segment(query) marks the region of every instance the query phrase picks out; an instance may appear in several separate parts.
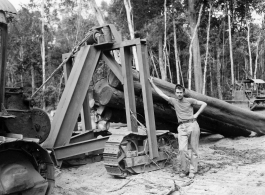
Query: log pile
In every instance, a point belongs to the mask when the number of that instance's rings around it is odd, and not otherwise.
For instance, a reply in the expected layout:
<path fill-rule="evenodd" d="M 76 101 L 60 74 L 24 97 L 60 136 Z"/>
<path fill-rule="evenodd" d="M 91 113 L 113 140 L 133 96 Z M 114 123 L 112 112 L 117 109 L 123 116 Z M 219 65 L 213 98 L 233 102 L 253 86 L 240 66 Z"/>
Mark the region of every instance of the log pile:
<path fill-rule="evenodd" d="M 199 117 L 198 120 L 202 131 L 208 131 L 218 133 L 228 137 L 239 136 L 248 136 L 253 131 L 264 134 L 265 132 L 265 117 L 259 114 L 247 110 L 241 109 L 223 101 L 200 94 L 190 90 L 186 90 L 185 96 L 194 98 L 205 102 L 209 105 Z M 123 86 L 116 76 L 110 71 L 109 72 L 107 78 L 102 79 L 94 84 L 93 96 L 98 108 L 103 106 L 105 111 L 103 112 L 98 112 L 101 119 L 101 121 L 116 122 L 121 122 L 126 123 L 125 104 L 124 99 Z M 169 130 L 175 132 L 177 131 L 178 121 L 174 109 L 152 89 L 156 127 L 158 129 Z M 138 71 L 133 71 L 134 86 L 136 103 L 137 119 L 144 124 L 144 117 L 143 102 L 141 96 L 141 87 Z M 171 97 L 175 97 L 174 90 L 174 84 L 154 78 L 154 83 L 167 95 Z M 196 111 L 199 108 L 195 108 Z"/>

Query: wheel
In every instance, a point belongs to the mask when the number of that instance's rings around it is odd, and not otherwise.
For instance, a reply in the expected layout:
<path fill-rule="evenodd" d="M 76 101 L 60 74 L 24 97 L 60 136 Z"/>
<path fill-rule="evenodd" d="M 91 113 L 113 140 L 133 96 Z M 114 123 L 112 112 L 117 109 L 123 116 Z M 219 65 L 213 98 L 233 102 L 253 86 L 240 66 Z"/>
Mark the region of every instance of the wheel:
<path fill-rule="evenodd" d="M 122 175 L 118 177 L 125 178 L 128 174 L 128 172 L 133 173 L 135 172 L 131 169 L 127 169 L 125 163 L 125 161 L 123 159 L 127 157 L 134 157 L 138 156 L 138 149 L 137 145 L 135 141 L 131 139 L 127 139 L 123 141 L 122 142 L 120 146 L 120 157 L 118 158 L 123 158 L 118 162 L 120 170 L 122 171 Z"/>

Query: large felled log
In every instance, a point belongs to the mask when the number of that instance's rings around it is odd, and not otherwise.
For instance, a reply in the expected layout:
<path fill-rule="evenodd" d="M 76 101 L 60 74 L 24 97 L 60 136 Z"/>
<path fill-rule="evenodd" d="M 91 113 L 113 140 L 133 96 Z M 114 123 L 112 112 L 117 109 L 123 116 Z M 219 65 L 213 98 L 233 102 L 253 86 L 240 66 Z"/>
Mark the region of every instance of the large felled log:
<path fill-rule="evenodd" d="M 158 103 L 154 103 L 154 109 L 155 117 L 159 118 L 162 120 L 169 121 L 173 122 L 177 124 L 177 118 L 174 110 L 170 108 L 171 107 L 167 104 Z M 113 92 L 109 102 L 106 105 L 109 107 L 114 108 L 125 109 L 124 93 L 123 92 L 116 89 L 112 88 Z M 136 106 L 137 113 L 142 114 L 140 115 L 144 116 L 144 110 L 143 101 L 141 97 L 135 96 Z"/>
<path fill-rule="evenodd" d="M 93 95 L 95 102 L 99 104 L 104 106 L 105 105 L 110 101 L 110 99 L 112 96 L 113 90 L 112 92 L 112 87 L 109 86 L 105 79 L 103 79 L 99 81 L 95 84 L 94 88 Z"/>
<path fill-rule="evenodd" d="M 241 109 L 230 104 L 224 101 L 213 98 L 194 92 L 195 91 L 186 90 L 185 97 L 190 97 L 206 102 L 208 105 L 202 114 L 199 121 L 200 125 L 204 124 L 209 123 L 210 128 L 213 128 L 209 130 L 216 132 L 226 135 L 230 136 L 243 135 L 248 135 L 251 133 L 247 130 L 255 131 L 254 132 L 265 134 L 265 118 L 263 115 L 246 110 Z M 168 96 L 175 97 L 174 90 L 175 85 L 159 79 L 154 79 L 154 83 Z M 137 76 L 133 76 L 135 85 L 135 94 L 139 93 L 139 88 L 140 84 Z M 163 100 L 153 91 L 153 98 L 156 103 L 159 98 L 162 102 Z M 132 71 L 135 73 L 132 75 L 137 75 L 136 71 Z"/>
<path fill-rule="evenodd" d="M 215 119 L 210 116 L 202 115 L 198 119 L 200 125 L 202 129 L 209 131 L 213 131 L 222 134 L 226 136 L 235 136 L 242 135 L 246 136 L 250 134 L 246 129 L 227 122 L 220 121 Z M 170 130 L 174 129 L 176 132 L 177 126 L 177 118 L 175 112 L 168 103 L 164 104 L 160 102 L 154 102 L 154 112 L 156 121 L 156 125 L 160 124 L 164 124 L 165 128 L 158 126 L 161 128 L 166 129 L 167 126 L 170 126 Z M 107 98 L 110 102 L 105 102 L 108 107 L 115 109 L 125 109 L 124 95 L 122 91 L 112 88 L 109 86 L 113 92 L 111 98 Z M 144 118 L 144 114 L 143 103 L 142 98 L 138 96 L 135 96 L 136 106 L 137 113 L 143 116 L 139 119 Z M 123 113 L 119 122 L 124 122 L 125 113 Z M 119 113 L 112 114 L 116 116 L 120 114 Z M 169 125 L 165 126 L 167 122 Z M 172 92 L 171 95 L 175 95 Z M 165 86 L 164 89 L 165 91 Z M 169 93 L 171 92 L 166 92 Z"/>
<path fill-rule="evenodd" d="M 156 129 L 159 130 L 169 130 L 176 133 L 177 131 L 177 126 L 178 126 L 176 122 L 174 123 L 170 121 L 161 120 L 160 118 L 155 117 Z M 118 122 L 125 123 L 126 123 L 126 113 L 124 109 L 119 109 L 115 108 L 111 107 L 113 108 L 108 108 L 111 109 L 113 114 L 109 120 L 111 122 L 120 123 Z M 145 125 L 145 121 L 144 114 L 142 113 L 137 112 L 137 120 L 138 120 L 143 124 Z"/>
<path fill-rule="evenodd" d="M 108 74 L 108 82 L 109 86 L 110 86 L 117 89 L 121 91 L 123 91 L 123 86 L 119 80 L 111 70 Z M 133 73 L 134 87 L 135 95 L 140 96 L 142 95 L 142 89 L 141 85 L 139 81 L 140 81 L 140 77 L 138 72 L 134 70 Z M 167 102 L 162 98 L 152 89 L 153 98 L 154 102 L 161 102 L 165 104 L 166 103 L 167 105 Z M 168 94 L 167 91 L 166 93 Z"/>

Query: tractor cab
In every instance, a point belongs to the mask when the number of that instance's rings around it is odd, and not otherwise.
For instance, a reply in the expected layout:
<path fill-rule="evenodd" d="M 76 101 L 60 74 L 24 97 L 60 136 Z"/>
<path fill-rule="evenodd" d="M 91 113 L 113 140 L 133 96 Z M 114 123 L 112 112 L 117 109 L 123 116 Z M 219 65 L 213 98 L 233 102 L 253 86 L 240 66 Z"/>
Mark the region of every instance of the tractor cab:
<path fill-rule="evenodd" d="M 231 102 L 238 104 L 241 107 L 247 107 L 251 110 L 253 110 L 256 106 L 265 104 L 265 81 L 261 79 L 246 79 L 239 85 L 241 86 L 237 89 L 233 90 L 232 94 L 233 98 Z M 249 106 L 244 106 L 244 104 L 248 105 Z"/>
<path fill-rule="evenodd" d="M 261 79 L 247 79 L 243 81 L 243 87 L 244 93 L 247 99 L 250 100 L 261 99 L 265 99 L 265 81 Z"/>

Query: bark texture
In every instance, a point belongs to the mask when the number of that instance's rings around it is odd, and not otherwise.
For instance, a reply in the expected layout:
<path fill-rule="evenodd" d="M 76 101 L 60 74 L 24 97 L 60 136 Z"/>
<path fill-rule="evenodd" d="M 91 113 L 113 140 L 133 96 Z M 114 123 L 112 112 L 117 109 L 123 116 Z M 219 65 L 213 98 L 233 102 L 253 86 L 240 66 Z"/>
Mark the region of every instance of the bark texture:
<path fill-rule="evenodd" d="M 215 132 L 227 136 L 248 136 L 252 130 L 253 131 L 264 134 L 265 132 L 265 116 L 246 110 L 237 107 L 218 99 L 209 97 L 193 91 L 191 90 L 186 90 L 185 96 L 206 102 L 208 105 L 201 115 L 199 116 L 198 121 L 202 130 Z M 119 83 L 116 87 L 112 87 L 107 83 L 95 85 L 94 91 L 101 91 L 105 94 L 112 94 L 110 98 L 105 95 L 101 95 L 101 92 L 99 92 L 96 98 L 94 95 L 94 99 L 101 99 L 98 97 L 104 97 L 104 101 L 105 106 L 112 110 L 110 121 L 117 122 L 126 122 L 124 95 L 122 87 Z M 174 109 L 164 100 L 153 91 L 152 90 L 154 103 L 154 110 L 157 129 L 169 129 L 176 132 L 177 126 L 177 118 Z M 139 80 L 139 72 L 133 71 L 137 116 L 138 120 L 144 123 L 144 117 L 143 102 L 141 96 L 141 86 Z M 154 83 L 167 95 L 171 97 L 175 97 L 174 90 L 175 85 L 171 83 L 155 78 Z M 103 88 L 107 88 L 113 93 L 104 93 L 105 90 L 98 90 L 96 86 L 102 89 L 100 86 L 104 86 Z M 102 101 L 100 100 L 96 103 L 100 105 Z M 196 106 L 195 111 L 198 109 Z"/>

